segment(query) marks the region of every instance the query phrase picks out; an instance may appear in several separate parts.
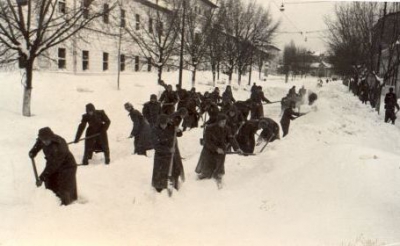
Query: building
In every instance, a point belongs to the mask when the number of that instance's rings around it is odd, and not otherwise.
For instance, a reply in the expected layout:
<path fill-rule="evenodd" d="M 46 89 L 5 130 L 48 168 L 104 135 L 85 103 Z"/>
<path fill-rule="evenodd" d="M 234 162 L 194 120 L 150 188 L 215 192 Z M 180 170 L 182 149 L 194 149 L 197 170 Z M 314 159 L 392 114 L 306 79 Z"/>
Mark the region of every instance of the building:
<path fill-rule="evenodd" d="M 115 73 L 119 71 L 126 73 L 132 73 L 140 71 L 153 71 L 153 62 L 149 56 L 145 56 L 143 51 L 139 47 L 126 32 L 125 27 L 129 27 L 137 33 L 142 33 L 145 35 L 155 31 L 162 31 L 164 25 L 162 18 L 176 12 L 180 5 L 173 5 L 174 0 L 125 0 L 118 2 L 120 0 L 101 0 L 93 8 L 104 11 L 104 15 L 96 20 L 88 27 L 78 33 L 65 42 L 39 56 L 34 67 L 39 70 L 56 71 L 79 74 Z M 83 8 L 88 0 L 58 0 L 59 5 L 58 9 L 59 15 L 68 14 L 68 10 L 76 8 L 81 3 Z M 199 14 L 216 7 L 215 3 L 210 0 L 190 0 L 190 7 L 195 9 Z M 176 57 L 171 57 L 171 67 L 176 67 Z M 91 9 L 88 8 L 84 14 L 90 15 Z M 157 20 L 154 13 L 159 13 L 161 17 Z"/>
<path fill-rule="evenodd" d="M 323 77 L 327 78 L 332 77 L 333 73 L 333 69 L 332 65 L 326 62 L 322 61 L 318 62 L 315 62 L 310 64 L 310 69 L 309 71 L 310 75 L 315 76 L 322 78 Z"/>
<path fill-rule="evenodd" d="M 386 15 L 378 20 L 373 29 L 373 41 L 374 45 L 373 49 L 374 65 L 374 70 L 379 72 L 379 76 L 383 78 L 385 85 L 395 88 L 395 93 L 400 96 L 400 68 L 399 70 L 400 62 L 399 46 L 400 44 L 400 32 L 399 28 L 400 22 L 400 12 L 394 12 Z"/>

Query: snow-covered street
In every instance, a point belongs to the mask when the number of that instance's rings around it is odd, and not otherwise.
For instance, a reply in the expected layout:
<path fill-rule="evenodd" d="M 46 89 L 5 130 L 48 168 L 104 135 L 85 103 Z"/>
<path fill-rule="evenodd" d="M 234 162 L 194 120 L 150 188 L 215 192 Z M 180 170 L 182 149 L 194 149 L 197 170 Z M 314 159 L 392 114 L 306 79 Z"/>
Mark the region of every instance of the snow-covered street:
<path fill-rule="evenodd" d="M 294 84 L 298 89 L 302 86 L 318 94 L 318 99 L 313 106 L 302 106 L 301 111 L 309 113 L 292 122 L 288 136 L 272 143 L 261 153 L 254 156 L 227 155 L 225 166 L 224 189 L 218 190 L 214 180 L 197 180 L 194 172 L 202 147 L 199 142 L 203 132 L 202 128 L 188 130 L 178 141 L 186 174 L 186 181 L 171 199 L 164 190 L 160 195 L 150 186 L 154 152 L 150 151 L 147 157 L 132 155 L 133 149 L 132 139 L 127 139 L 133 126 L 122 104 L 129 101 L 140 111 L 152 93 L 160 95 L 162 87 L 155 85 L 156 74 L 122 75 L 120 91 L 116 89 L 116 77 L 111 75 L 76 76 L 65 74 L 35 72 L 32 97 L 32 118 L 21 116 L 22 92 L 19 73 L 1 73 L 0 110 L 0 144 L 2 148 L 0 152 L 0 245 L 55 245 L 59 246 L 68 245 L 173 245 L 177 246 L 216 245 L 268 245 L 283 246 L 400 245 L 400 121 L 394 126 L 383 122 L 383 112 L 379 115 L 368 105 L 363 105 L 340 81 L 325 83 L 321 89 L 316 87 L 317 79 L 312 77 L 285 83 L 283 77 L 272 77 L 256 83 L 263 86 L 266 97 L 272 101 L 279 101 Z M 28 152 L 36 140 L 38 129 L 47 126 L 68 141 L 73 140 L 85 106 L 89 101 L 99 109 L 104 109 L 111 120 L 109 136 L 112 163 L 108 166 L 104 165 L 103 154 L 97 154 L 89 165 L 78 168 L 77 177 L 79 200 L 70 206 L 60 207 L 58 198 L 44 187 L 36 188 Z M 264 105 L 265 116 L 280 122 L 280 103 Z M 232 85 L 235 98 L 242 101 L 250 96 L 249 87 Z M 211 91 L 209 75 L 199 73 L 197 91 Z M 69 145 L 79 164 L 83 154 L 83 143 Z M 177 73 L 166 73 L 165 82 L 176 85 Z M 36 158 L 39 173 L 43 170 L 45 161 L 41 152 Z M 225 84 L 217 84 L 223 92 Z M 189 81 L 191 75 L 187 74 L 184 81 Z M 182 86 L 190 90 L 189 83 Z"/>

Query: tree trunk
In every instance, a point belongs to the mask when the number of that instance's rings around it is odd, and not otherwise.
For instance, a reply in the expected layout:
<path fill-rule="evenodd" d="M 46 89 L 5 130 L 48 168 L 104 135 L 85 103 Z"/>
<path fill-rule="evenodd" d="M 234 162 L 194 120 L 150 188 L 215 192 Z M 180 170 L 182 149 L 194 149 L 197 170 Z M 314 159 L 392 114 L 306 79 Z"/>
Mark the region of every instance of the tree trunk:
<path fill-rule="evenodd" d="M 195 87 L 196 75 L 197 67 L 195 66 L 193 67 L 192 78 L 192 87 Z"/>
<path fill-rule="evenodd" d="M 28 59 L 25 70 L 26 74 L 26 82 L 24 86 L 23 101 L 23 105 L 22 112 L 23 116 L 30 117 L 31 115 L 31 103 L 32 83 L 33 65 L 33 61 L 29 60 Z"/>
<path fill-rule="evenodd" d="M 232 79 L 233 70 L 232 72 L 231 68 L 228 73 L 228 78 L 229 82 L 228 80 L 229 85 L 231 85 Z"/>
<path fill-rule="evenodd" d="M 216 76 L 216 64 L 212 64 L 211 67 L 212 67 L 212 71 L 213 85 L 215 88 Z"/>
<path fill-rule="evenodd" d="M 250 65 L 249 70 L 249 74 L 248 85 L 250 86 L 251 85 L 252 73 L 252 65 Z"/>
<path fill-rule="evenodd" d="M 220 78 L 220 63 L 218 60 L 217 67 L 217 80 L 221 79 Z"/>
<path fill-rule="evenodd" d="M 241 84 L 242 70 L 243 69 L 238 69 L 238 83 L 239 87 Z"/>
<path fill-rule="evenodd" d="M 158 84 L 160 84 L 162 79 L 162 74 L 163 66 L 158 66 Z"/>

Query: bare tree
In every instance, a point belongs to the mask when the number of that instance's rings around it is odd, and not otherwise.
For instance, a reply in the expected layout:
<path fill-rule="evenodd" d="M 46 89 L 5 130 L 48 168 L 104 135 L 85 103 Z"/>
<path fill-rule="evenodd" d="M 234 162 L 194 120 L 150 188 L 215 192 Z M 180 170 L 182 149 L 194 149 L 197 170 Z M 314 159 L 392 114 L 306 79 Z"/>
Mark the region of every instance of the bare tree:
<path fill-rule="evenodd" d="M 353 68 L 363 66 L 371 71 L 375 70 L 375 54 L 373 51 L 374 44 L 372 31 L 379 16 L 380 5 L 376 2 L 352 2 L 350 3 L 338 3 L 335 7 L 335 19 L 326 19 L 325 21 L 329 29 L 328 40 L 331 56 L 331 60 L 337 73 L 344 75 L 353 75 L 356 70 Z"/>
<path fill-rule="evenodd" d="M 190 2 L 189 7 L 186 14 L 186 24 L 188 28 L 185 29 L 185 38 L 184 47 L 186 52 L 185 60 L 186 64 L 190 65 L 192 69 L 192 86 L 195 86 L 196 77 L 196 73 L 198 66 L 206 61 L 208 48 L 209 46 L 207 41 L 212 31 L 212 19 L 214 14 L 212 10 L 199 13 L 196 8 L 190 7 L 194 2 Z"/>
<path fill-rule="evenodd" d="M 296 57 L 297 49 L 293 40 L 292 40 L 289 45 L 285 45 L 283 53 L 283 72 L 285 75 L 285 81 L 287 84 L 290 72 L 294 73 L 294 69 L 293 68 L 295 63 Z"/>
<path fill-rule="evenodd" d="M 208 53 L 208 59 L 210 63 L 213 77 L 213 84 L 215 87 L 216 78 L 219 79 L 220 65 L 222 61 L 223 55 L 223 48 L 225 36 L 222 31 L 222 27 L 217 23 L 219 23 L 218 19 L 219 15 L 216 15 L 216 18 L 213 18 L 212 27 L 211 27 L 209 35 L 207 36 L 208 50 L 207 55 Z"/>
<path fill-rule="evenodd" d="M 149 59 L 149 60 L 153 66 L 157 67 L 158 71 L 158 83 L 161 83 L 163 68 L 170 62 L 170 58 L 178 53 L 177 40 L 179 33 L 179 27 L 181 15 L 179 12 L 180 4 L 177 0 L 166 0 L 166 6 L 170 6 L 168 7 L 148 8 L 146 12 L 147 21 L 136 20 L 135 22 L 129 23 L 126 25 L 125 30 L 132 42 L 138 46 L 142 55 Z"/>
<path fill-rule="evenodd" d="M 223 63 L 225 68 L 225 72 L 229 77 L 229 83 L 231 83 L 233 71 L 236 67 L 238 71 L 238 83 L 240 84 L 242 76 L 248 67 L 252 66 L 255 53 L 262 49 L 263 46 L 270 43 L 279 25 L 279 22 L 275 23 L 272 21 L 272 17 L 269 11 L 265 9 L 254 1 L 245 4 L 241 1 L 230 0 L 220 1 L 219 22 L 221 25 L 224 35 L 223 39 L 224 43 Z"/>
<path fill-rule="evenodd" d="M 31 116 L 31 99 L 33 75 L 33 67 L 36 58 L 53 47 L 64 42 L 86 27 L 97 18 L 103 15 L 104 11 L 98 9 L 93 0 L 83 0 L 82 5 L 70 7 L 65 7 L 65 3 L 57 0 L 45 0 L 27 1 L 27 6 L 18 5 L 13 0 L 5 0 L 0 2 L 0 43 L 3 54 L 6 58 L 1 62 L 14 62 L 18 60 L 20 67 L 25 69 L 26 79 L 24 86 L 24 93 L 22 114 L 25 116 Z"/>

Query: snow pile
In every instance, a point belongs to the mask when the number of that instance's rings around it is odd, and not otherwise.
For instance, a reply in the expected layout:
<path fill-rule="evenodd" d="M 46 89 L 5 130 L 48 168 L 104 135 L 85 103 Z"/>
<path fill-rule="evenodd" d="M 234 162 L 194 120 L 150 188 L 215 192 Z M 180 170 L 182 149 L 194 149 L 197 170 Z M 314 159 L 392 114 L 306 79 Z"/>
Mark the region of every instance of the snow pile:
<path fill-rule="evenodd" d="M 263 86 L 266 97 L 273 101 L 280 100 L 294 84 L 298 90 L 303 85 L 319 95 L 315 106 L 301 106 L 301 112 L 309 112 L 292 122 L 288 136 L 267 146 L 263 153 L 249 157 L 229 155 L 226 160 L 226 172 L 223 189 L 219 191 L 213 180 L 197 180 L 194 171 L 201 149 L 199 139 L 202 135 L 202 128 L 186 131 L 179 142 L 187 179 L 181 190 L 168 199 L 166 192 L 158 194 L 150 186 L 154 152 L 149 151 L 148 157 L 133 155 L 133 142 L 128 138 L 132 124 L 122 105 L 129 100 L 139 111 L 152 93 L 159 95 L 163 88 L 155 84 L 155 74 L 122 75 L 118 91 L 116 76 L 74 76 L 62 74 L 35 73 L 32 107 L 33 117 L 25 118 L 20 115 L 22 92 L 19 74 L 0 74 L 3 88 L 0 93 L 0 143 L 2 147 L 0 154 L 0 213 L 0 245 L 217 245 L 375 245 L 394 244 L 400 242 L 400 169 L 400 127 L 383 123 L 383 116 L 357 101 L 340 82 L 325 84 L 320 88 L 315 87 L 317 79 L 311 78 L 284 83 L 284 79 L 276 77 L 256 83 Z M 112 164 L 105 166 L 102 154 L 97 154 L 89 165 L 78 169 L 79 201 L 70 206 L 60 208 L 58 199 L 48 190 L 36 188 L 28 152 L 35 140 L 39 128 L 48 126 L 68 141 L 72 141 L 86 104 L 90 102 L 106 112 L 112 121 L 109 131 Z M 210 75 L 199 73 L 197 91 L 212 91 Z M 264 106 L 265 115 L 280 122 L 280 103 Z M 249 98 L 249 85 L 234 86 L 234 98 L 242 100 Z M 82 158 L 83 147 L 82 143 L 69 146 L 79 164 Z M 167 73 L 165 81 L 174 85 L 177 77 L 177 73 Z M 39 154 L 36 159 L 39 172 L 44 168 L 43 154 Z M 222 92 L 226 85 L 217 83 Z M 183 86 L 190 90 L 189 82 Z M 184 81 L 190 81 L 187 73 Z"/>

